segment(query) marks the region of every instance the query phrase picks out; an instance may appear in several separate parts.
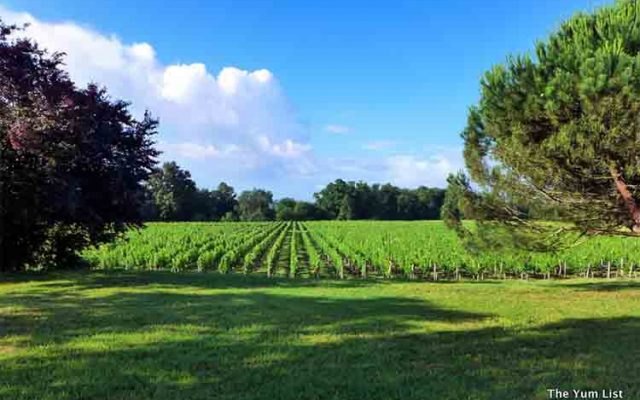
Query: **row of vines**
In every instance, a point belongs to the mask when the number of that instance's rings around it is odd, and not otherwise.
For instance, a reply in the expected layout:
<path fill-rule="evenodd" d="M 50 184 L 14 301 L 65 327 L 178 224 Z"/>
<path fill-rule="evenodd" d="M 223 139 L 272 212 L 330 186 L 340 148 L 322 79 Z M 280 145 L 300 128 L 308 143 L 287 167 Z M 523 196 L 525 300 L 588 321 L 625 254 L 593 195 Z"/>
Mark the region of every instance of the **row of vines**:
<path fill-rule="evenodd" d="M 188 270 L 230 272 L 273 276 L 346 278 L 350 277 L 405 278 L 437 280 L 446 279 L 546 278 L 575 276 L 592 277 L 636 277 L 640 264 L 640 242 L 631 238 L 597 237 L 575 247 L 555 254 L 505 253 L 474 255 L 467 253 L 458 241 L 457 237 L 440 222 L 368 221 L 315 221 L 307 222 L 173 223 L 154 223 L 141 230 L 133 230 L 119 241 L 86 251 L 83 256 L 94 268 L 107 269 L 115 268 L 184 271 Z"/>

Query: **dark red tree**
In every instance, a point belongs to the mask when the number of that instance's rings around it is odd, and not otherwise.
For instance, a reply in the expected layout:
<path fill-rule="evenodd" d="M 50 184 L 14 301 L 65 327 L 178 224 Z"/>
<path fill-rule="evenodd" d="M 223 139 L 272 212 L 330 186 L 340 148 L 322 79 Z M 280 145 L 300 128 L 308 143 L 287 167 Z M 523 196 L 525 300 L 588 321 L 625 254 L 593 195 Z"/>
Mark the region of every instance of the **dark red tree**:
<path fill-rule="evenodd" d="M 0 270 L 19 270 L 31 265 L 43 266 L 60 265 L 70 262 L 78 249 L 109 240 L 130 226 L 142 224 L 139 212 L 143 194 L 142 186 L 155 164 L 158 153 L 153 146 L 152 135 L 156 133 L 157 123 L 147 112 L 139 122 L 129 114 L 127 102 L 110 99 L 105 90 L 93 85 L 78 90 L 62 67 L 63 53 L 49 54 L 27 39 L 12 37 L 19 28 L 0 23 Z"/>

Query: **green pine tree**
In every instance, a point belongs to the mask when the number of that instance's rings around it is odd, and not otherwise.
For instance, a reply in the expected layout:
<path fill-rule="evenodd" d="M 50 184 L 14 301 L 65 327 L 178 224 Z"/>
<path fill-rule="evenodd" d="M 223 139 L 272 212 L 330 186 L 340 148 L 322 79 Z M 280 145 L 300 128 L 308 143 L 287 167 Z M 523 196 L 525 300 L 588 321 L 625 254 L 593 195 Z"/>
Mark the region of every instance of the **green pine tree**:
<path fill-rule="evenodd" d="M 640 17 L 640 4 L 632 0 L 622 0 L 589 14 L 581 13 L 571 18 L 546 40 L 537 43 L 534 55 L 510 56 L 504 64 L 496 66 L 483 76 L 480 102 L 469 110 L 468 125 L 462 133 L 466 166 L 473 184 L 463 179 L 454 179 L 457 207 L 463 213 L 446 215 L 449 222 L 471 243 L 485 247 L 513 246 L 536 250 L 549 250 L 572 243 L 576 238 L 593 234 L 618 234 L 635 235 L 640 233 Z M 529 217 L 529 210 L 537 210 L 538 218 L 545 217 L 539 210 L 553 210 L 553 217 L 564 223 L 556 224 Z M 461 214 L 478 222 L 473 229 L 462 227 Z"/>

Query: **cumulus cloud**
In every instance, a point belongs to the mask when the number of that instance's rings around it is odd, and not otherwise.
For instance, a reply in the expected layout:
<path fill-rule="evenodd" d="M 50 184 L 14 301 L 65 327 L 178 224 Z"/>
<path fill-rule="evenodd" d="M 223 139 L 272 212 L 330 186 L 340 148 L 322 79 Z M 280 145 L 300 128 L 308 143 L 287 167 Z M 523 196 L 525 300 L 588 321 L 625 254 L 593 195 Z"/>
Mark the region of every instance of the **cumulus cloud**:
<path fill-rule="evenodd" d="M 351 132 L 351 130 L 349 127 L 342 125 L 337 125 L 331 124 L 326 126 L 325 125 L 325 130 L 328 132 L 336 134 L 345 134 Z"/>
<path fill-rule="evenodd" d="M 197 159 L 199 160 L 211 157 L 229 156 L 239 152 L 241 150 L 238 146 L 232 145 L 227 146 L 225 149 L 220 149 L 213 145 L 206 145 L 189 142 L 177 143 L 170 143 L 160 142 L 156 145 L 161 151 L 175 154 L 188 159 Z"/>
<path fill-rule="evenodd" d="M 388 157 L 384 162 L 387 168 L 387 176 L 390 181 L 400 186 L 408 187 L 427 186 L 435 186 L 442 187 L 446 186 L 446 177 L 451 173 L 455 173 L 463 168 L 461 153 L 445 150 L 429 156 L 423 157 L 412 155 L 396 155 Z"/>
<path fill-rule="evenodd" d="M 309 143 L 307 127 L 301 124 L 274 74 L 267 69 L 247 70 L 231 66 L 212 73 L 205 64 L 196 62 L 167 64 L 161 62 L 150 43 L 126 43 L 116 36 L 104 34 L 73 22 L 52 22 L 42 21 L 27 13 L 14 12 L 0 6 L 0 15 L 6 23 L 29 24 L 25 34 L 50 51 L 66 52 L 65 67 L 75 82 L 81 85 L 93 82 L 106 86 L 112 96 L 130 101 L 135 114 L 140 115 L 148 108 L 160 121 L 159 149 L 164 152 L 162 160 L 174 159 L 189 170 L 200 185 L 211 186 L 223 179 L 243 188 L 255 186 L 273 189 L 277 195 L 292 195 L 309 196 L 318 185 L 339 178 L 377 182 L 391 182 L 401 186 L 443 185 L 447 174 L 461 167 L 460 154 L 441 149 L 427 156 L 401 154 L 385 157 L 369 157 L 365 154 L 354 154 L 348 159 L 337 159 L 330 156 L 319 157 Z M 363 145 L 367 150 L 381 150 L 398 144 L 390 141 L 374 141 Z M 335 134 L 347 134 L 353 130 L 346 125 L 329 124 L 323 130 Z"/>
<path fill-rule="evenodd" d="M 81 85 L 93 82 L 106 86 L 112 95 L 132 102 L 132 110 L 139 115 L 147 108 L 160 119 L 160 147 L 166 154 L 162 157 L 195 160 L 230 159 L 237 156 L 237 163 L 227 167 L 229 173 L 261 168 L 289 169 L 287 164 L 303 162 L 308 164 L 310 160 L 298 160 L 303 157 L 310 157 L 311 146 L 307 144 L 306 128 L 299 123 L 294 112 L 274 75 L 266 69 L 249 71 L 234 67 L 224 67 L 215 75 L 203 63 L 191 63 L 164 65 L 160 62 L 152 45 L 148 43 L 125 43 L 116 36 L 103 34 L 71 22 L 44 22 L 27 13 L 19 13 L 0 7 L 0 14 L 7 23 L 29 24 L 25 34 L 50 51 L 66 52 L 65 65 L 73 80 Z"/>

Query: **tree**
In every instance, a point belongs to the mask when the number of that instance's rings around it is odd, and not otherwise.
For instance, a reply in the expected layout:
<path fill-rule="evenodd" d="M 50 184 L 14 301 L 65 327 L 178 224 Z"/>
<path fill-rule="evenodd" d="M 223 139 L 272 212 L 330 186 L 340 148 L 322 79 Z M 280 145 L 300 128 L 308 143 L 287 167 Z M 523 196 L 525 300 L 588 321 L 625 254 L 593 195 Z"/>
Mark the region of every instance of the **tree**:
<path fill-rule="evenodd" d="M 371 188 L 366 182 L 357 182 L 354 186 L 352 182 L 351 184 L 353 188 L 352 190 L 354 201 L 354 219 L 368 219 L 373 217 L 376 212 L 376 195 Z"/>
<path fill-rule="evenodd" d="M 196 221 L 212 221 L 220 219 L 216 212 L 216 199 L 215 192 L 210 190 L 197 188 L 190 205 L 190 209 L 188 210 L 189 220 Z"/>
<path fill-rule="evenodd" d="M 319 213 L 316 218 L 341 219 L 382 219 L 386 220 L 403 219 L 438 219 L 440 214 L 440 208 L 444 199 L 444 189 L 421 187 L 414 189 L 402 189 L 390 184 L 376 184 L 370 185 L 365 182 L 347 182 L 339 179 L 329 184 L 319 192 L 314 195 Z"/>
<path fill-rule="evenodd" d="M 18 28 L 0 23 L 0 270 L 16 270 L 31 266 L 63 265 L 73 261 L 76 251 L 90 244 L 95 244 L 109 240 L 129 227 L 141 225 L 140 211 L 144 198 L 142 184 L 148 177 L 157 156 L 151 137 L 156 132 L 157 122 L 146 113 L 140 122 L 130 115 L 127 102 L 110 99 L 105 90 L 91 84 L 85 89 L 78 89 L 61 68 L 63 54 L 47 54 L 30 40 L 9 38 Z"/>
<path fill-rule="evenodd" d="M 374 216 L 376 219 L 389 220 L 397 219 L 397 200 L 399 193 L 399 188 L 389 184 L 383 184 L 377 193 L 377 203 L 376 212 Z"/>
<path fill-rule="evenodd" d="M 237 205 L 236 195 L 234 189 L 234 188 L 222 181 L 218 186 L 216 190 L 213 191 L 213 196 L 215 200 L 215 213 L 216 219 L 220 219 L 229 213 L 233 213 Z"/>
<path fill-rule="evenodd" d="M 496 66 L 483 77 L 480 103 L 470 109 L 467 126 L 463 133 L 465 162 L 474 185 L 458 180 L 459 206 L 465 216 L 478 220 L 478 232 L 459 229 L 465 236 L 488 239 L 492 234 L 500 240 L 510 237 L 509 245 L 523 246 L 529 249 L 548 250 L 567 245 L 580 235 L 601 234 L 637 235 L 640 231 L 640 138 L 640 2 L 622 0 L 589 14 L 579 14 L 568 20 L 544 42 L 537 43 L 535 57 L 529 55 L 510 57 L 505 64 Z M 551 224 L 527 218 L 526 210 L 552 209 L 564 224 Z M 450 222 L 461 226 L 461 222 L 453 218 Z"/>
<path fill-rule="evenodd" d="M 206 221 L 231 220 L 237 219 L 234 214 L 237 203 L 236 196 L 233 188 L 222 181 L 215 190 L 198 188 L 191 178 L 190 172 L 181 168 L 174 162 L 169 162 L 153 172 L 146 187 L 146 200 L 142 208 L 142 212 L 146 220 L 181 221 Z"/>
<path fill-rule="evenodd" d="M 295 208 L 297 203 L 294 199 L 290 198 L 284 198 L 276 202 L 275 209 L 276 219 L 282 221 L 298 220 L 297 216 L 295 212 Z"/>
<path fill-rule="evenodd" d="M 401 190 L 401 191 L 397 198 L 397 218 L 407 220 L 419 219 L 420 212 L 418 198 L 415 192 L 410 190 Z"/>
<path fill-rule="evenodd" d="M 441 210 L 441 217 L 450 228 L 455 229 L 459 229 L 463 227 L 460 222 L 464 217 L 463 211 L 461 209 L 461 204 L 463 204 L 463 197 L 468 190 L 469 184 L 466 175 L 461 172 L 454 174 L 450 174 L 447 179 L 448 186 L 444 197 L 444 201 Z"/>
<path fill-rule="evenodd" d="M 161 168 L 155 170 L 152 174 L 149 180 L 149 187 L 153 196 L 159 219 L 165 221 L 187 221 L 192 219 L 193 217 L 197 193 L 196 185 L 191 178 L 189 171 L 181 169 L 176 162 L 171 161 L 163 164 Z"/>
<path fill-rule="evenodd" d="M 312 220 L 325 219 L 326 217 L 321 209 L 320 209 L 313 203 L 308 202 L 304 201 L 297 201 L 294 210 L 294 214 L 297 220 Z"/>
<path fill-rule="evenodd" d="M 414 192 L 417 198 L 418 206 L 417 215 L 414 219 L 424 219 L 431 220 L 440 218 L 440 211 L 445 199 L 445 190 L 438 188 L 430 188 L 422 186 L 417 188 Z"/>
<path fill-rule="evenodd" d="M 337 217 L 338 220 L 349 220 L 354 219 L 354 211 L 355 201 L 348 195 L 344 195 Z"/>
<path fill-rule="evenodd" d="M 353 194 L 353 190 L 351 185 L 341 179 L 338 179 L 334 182 L 330 183 L 323 189 L 319 192 L 314 194 L 316 200 L 316 204 L 328 214 L 331 219 L 335 219 L 338 216 L 345 196 L 349 196 Z"/>
<path fill-rule="evenodd" d="M 252 189 L 254 190 L 243 191 L 238 198 L 238 210 L 239 218 L 244 221 L 262 221 L 273 220 L 275 216 L 273 198 L 272 192 L 261 189 Z"/>

